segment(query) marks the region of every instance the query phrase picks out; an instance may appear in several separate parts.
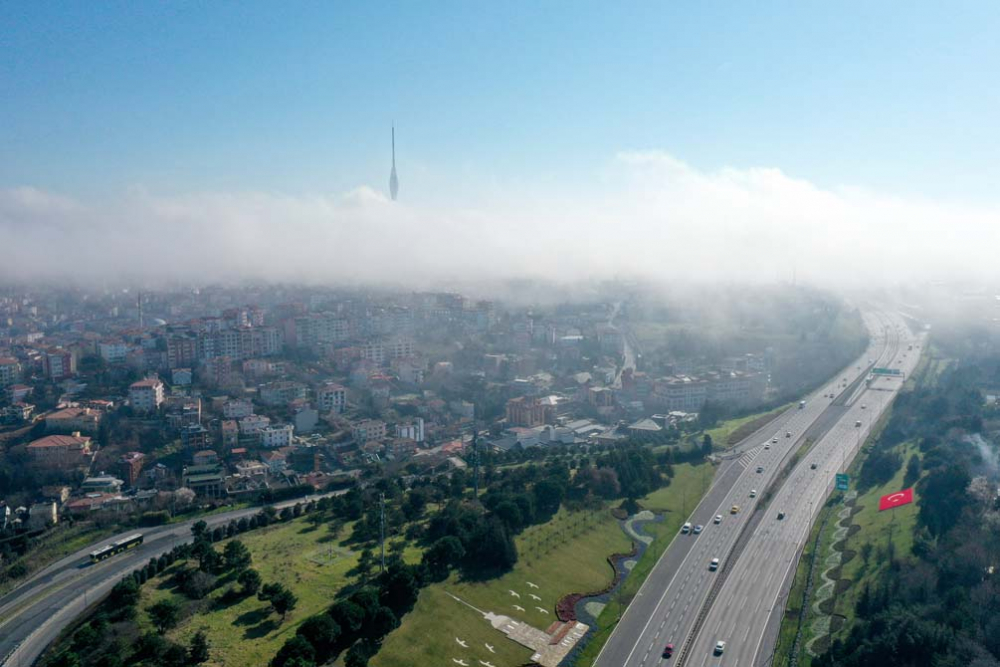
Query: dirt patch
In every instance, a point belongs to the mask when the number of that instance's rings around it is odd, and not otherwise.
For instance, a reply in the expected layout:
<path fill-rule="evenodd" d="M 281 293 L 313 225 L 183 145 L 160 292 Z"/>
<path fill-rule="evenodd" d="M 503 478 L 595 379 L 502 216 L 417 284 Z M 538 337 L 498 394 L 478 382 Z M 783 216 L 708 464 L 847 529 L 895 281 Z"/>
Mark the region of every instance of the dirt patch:
<path fill-rule="evenodd" d="M 841 566 L 845 566 L 846 565 L 857 556 L 857 551 L 848 549 L 842 552 Z"/>
<path fill-rule="evenodd" d="M 852 516 L 860 512 L 864 509 L 863 505 L 856 504 L 852 507 L 851 516 Z"/>
<path fill-rule="evenodd" d="M 850 589 L 853 584 L 853 580 L 847 579 L 839 579 L 836 584 L 835 591 L 837 596 L 845 592 Z"/>
<path fill-rule="evenodd" d="M 861 530 L 861 526 L 857 524 L 852 524 L 848 530 L 848 537 L 851 537 L 857 533 Z"/>

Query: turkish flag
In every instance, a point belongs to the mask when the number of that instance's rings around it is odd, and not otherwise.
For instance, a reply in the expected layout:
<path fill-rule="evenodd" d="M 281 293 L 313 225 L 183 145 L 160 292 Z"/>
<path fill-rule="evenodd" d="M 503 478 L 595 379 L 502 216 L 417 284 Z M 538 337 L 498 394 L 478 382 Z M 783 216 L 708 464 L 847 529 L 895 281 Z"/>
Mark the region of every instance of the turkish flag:
<path fill-rule="evenodd" d="M 909 488 L 898 492 L 882 496 L 879 503 L 879 511 L 890 509 L 913 502 L 913 489 Z"/>

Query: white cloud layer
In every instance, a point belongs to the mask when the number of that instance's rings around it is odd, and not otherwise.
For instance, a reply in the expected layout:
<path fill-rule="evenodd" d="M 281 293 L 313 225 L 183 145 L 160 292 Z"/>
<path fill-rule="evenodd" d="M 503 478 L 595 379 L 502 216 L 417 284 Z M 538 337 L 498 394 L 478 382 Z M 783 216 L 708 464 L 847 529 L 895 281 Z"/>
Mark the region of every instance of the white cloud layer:
<path fill-rule="evenodd" d="M 260 279 L 317 282 L 386 282 L 420 285 L 463 280 L 533 277 L 567 280 L 618 276 L 673 280 L 724 280 L 766 282 L 797 276 L 818 284 L 856 286 L 871 282 L 886 284 L 922 279 L 990 279 L 996 275 L 1000 209 L 904 199 L 857 189 L 825 190 L 772 168 L 698 170 L 661 151 L 620 153 L 612 162 L 608 187 L 567 200 L 522 199 L 516 191 L 480 210 L 424 208 L 391 202 L 368 186 L 336 196 L 294 196 L 249 192 L 161 196 L 139 189 L 102 201 L 81 201 L 29 187 L 0 190 L 0 279 L 217 280 Z"/>

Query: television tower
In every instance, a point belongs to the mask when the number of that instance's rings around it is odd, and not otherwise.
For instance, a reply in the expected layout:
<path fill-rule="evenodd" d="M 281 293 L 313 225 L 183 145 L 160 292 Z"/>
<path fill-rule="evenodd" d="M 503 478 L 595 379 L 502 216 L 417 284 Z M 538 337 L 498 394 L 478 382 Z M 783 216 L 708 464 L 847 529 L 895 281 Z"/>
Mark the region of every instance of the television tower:
<path fill-rule="evenodd" d="M 392 167 L 389 181 L 390 195 L 393 201 L 397 200 L 398 186 L 398 180 L 396 172 L 395 159 L 394 134 L 394 124 L 392 127 Z"/>

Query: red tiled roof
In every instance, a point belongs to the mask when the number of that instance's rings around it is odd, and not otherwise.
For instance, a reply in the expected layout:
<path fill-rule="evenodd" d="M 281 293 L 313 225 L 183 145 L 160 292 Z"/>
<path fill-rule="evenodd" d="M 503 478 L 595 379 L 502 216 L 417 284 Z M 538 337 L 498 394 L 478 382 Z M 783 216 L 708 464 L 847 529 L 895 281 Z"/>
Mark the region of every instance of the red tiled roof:
<path fill-rule="evenodd" d="M 89 443 L 91 438 L 84 436 L 79 437 L 68 435 L 50 435 L 34 441 L 28 445 L 28 448 L 59 447 L 69 447 Z"/>

